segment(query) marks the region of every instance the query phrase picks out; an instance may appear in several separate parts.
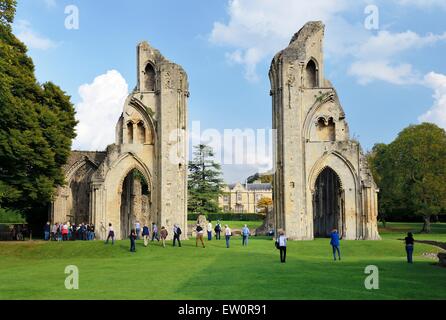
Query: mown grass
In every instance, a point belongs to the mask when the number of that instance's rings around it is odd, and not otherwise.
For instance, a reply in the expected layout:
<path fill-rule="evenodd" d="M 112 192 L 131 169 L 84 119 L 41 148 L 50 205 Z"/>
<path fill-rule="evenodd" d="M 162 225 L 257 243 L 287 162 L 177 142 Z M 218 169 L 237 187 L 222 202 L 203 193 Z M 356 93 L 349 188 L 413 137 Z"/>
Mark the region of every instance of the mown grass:
<path fill-rule="evenodd" d="M 434 265 L 435 261 L 422 255 L 427 252 L 433 253 L 440 252 L 439 248 L 425 244 L 415 244 L 414 265 L 406 264 L 402 240 L 408 227 L 413 231 L 421 229 L 417 225 L 390 223 L 387 230 L 382 230 L 383 241 L 341 241 L 342 261 L 333 262 L 328 239 L 318 239 L 311 241 L 289 242 L 286 264 L 281 264 L 272 240 L 265 238 L 251 238 L 248 247 L 242 247 L 240 237 L 234 237 L 231 241 L 231 248 L 227 249 L 223 240 L 206 242 L 206 248 L 195 248 L 195 240 L 183 241 L 183 248 L 169 246 L 164 248 L 155 242 L 146 248 L 138 241 L 136 253 L 129 253 L 129 241 L 119 241 L 112 246 L 99 241 L 88 242 L 46 243 L 40 241 L 19 243 L 0 243 L 0 299 L 264 299 L 268 300 L 277 299 L 446 299 L 446 269 Z M 64 284 L 66 276 L 64 272 L 66 265 L 75 265 L 79 268 L 80 290 L 66 290 Z M 379 290 L 367 290 L 364 286 L 365 275 L 364 268 L 369 265 L 376 265 L 379 269 Z M 434 224 L 434 233 L 427 235 L 415 235 L 416 239 L 426 239 L 440 241 L 446 240 L 446 224 Z"/>

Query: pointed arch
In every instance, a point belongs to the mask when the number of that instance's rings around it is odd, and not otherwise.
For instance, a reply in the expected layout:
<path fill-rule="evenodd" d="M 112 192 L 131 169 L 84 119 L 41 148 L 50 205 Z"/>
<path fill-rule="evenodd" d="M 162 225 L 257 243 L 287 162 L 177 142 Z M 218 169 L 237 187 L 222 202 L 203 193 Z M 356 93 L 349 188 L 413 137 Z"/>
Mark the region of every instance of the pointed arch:
<path fill-rule="evenodd" d="M 156 77 L 156 72 L 154 67 L 152 63 L 149 61 L 146 65 L 145 69 L 144 70 L 144 86 L 146 91 L 151 91 L 151 92 L 155 91 Z"/>
<path fill-rule="evenodd" d="M 305 68 L 305 87 L 308 88 L 315 88 L 319 87 L 319 68 L 317 60 L 315 58 L 311 57 L 308 61 Z"/>
<path fill-rule="evenodd" d="M 156 127 L 156 123 L 152 116 L 148 111 L 149 109 L 138 99 L 134 97 L 132 97 L 129 103 L 129 104 L 137 110 L 141 115 L 143 119 L 143 122 L 146 124 L 145 129 L 145 138 L 146 144 L 155 144 L 157 140 Z"/>

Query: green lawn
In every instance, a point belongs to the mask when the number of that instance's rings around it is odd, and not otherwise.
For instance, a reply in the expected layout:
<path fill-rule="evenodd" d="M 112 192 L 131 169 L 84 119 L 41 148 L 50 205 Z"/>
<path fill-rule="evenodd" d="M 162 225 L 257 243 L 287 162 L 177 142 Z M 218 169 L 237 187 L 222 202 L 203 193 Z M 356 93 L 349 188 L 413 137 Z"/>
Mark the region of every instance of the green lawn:
<path fill-rule="evenodd" d="M 185 241 L 182 248 L 168 246 L 164 249 L 156 243 L 145 248 L 139 242 L 135 254 L 128 252 L 129 245 L 128 240 L 105 246 L 102 241 L 57 243 L 32 242 L 18 243 L 0 243 L 0 299 L 446 299 L 446 269 L 433 264 L 434 260 L 424 257 L 422 253 L 440 251 L 437 247 L 416 243 L 415 262 L 412 266 L 405 262 L 405 251 L 401 239 L 408 230 L 420 230 L 417 224 L 388 224 L 388 229 L 383 231 L 381 241 L 341 241 L 342 261 L 333 262 L 327 238 L 313 241 L 289 242 L 287 264 L 279 263 L 278 251 L 269 238 L 251 239 L 248 247 L 242 247 L 240 237 L 233 237 L 230 250 L 225 248 L 224 240 L 206 242 L 206 248 L 196 248 L 193 240 Z M 80 290 L 66 290 L 64 286 L 65 277 L 64 270 L 67 265 L 75 265 L 79 268 L 80 280 Z M 363 283 L 365 278 L 364 269 L 368 265 L 375 265 L 379 268 L 380 290 L 366 290 Z M 433 235 L 415 235 L 416 239 L 446 241 L 446 224 L 436 224 Z"/>

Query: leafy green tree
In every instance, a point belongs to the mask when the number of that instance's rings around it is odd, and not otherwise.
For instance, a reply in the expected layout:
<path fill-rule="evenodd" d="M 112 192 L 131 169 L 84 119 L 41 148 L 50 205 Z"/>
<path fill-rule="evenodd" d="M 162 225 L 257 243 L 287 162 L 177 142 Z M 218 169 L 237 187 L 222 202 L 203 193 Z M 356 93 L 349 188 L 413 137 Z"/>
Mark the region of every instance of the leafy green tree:
<path fill-rule="evenodd" d="M 446 213 L 446 131 L 431 123 L 423 123 L 419 125 L 412 125 L 401 131 L 396 139 L 388 145 L 379 144 L 375 146 L 369 156 L 369 160 L 375 180 L 380 188 L 380 210 L 386 214 L 404 210 L 423 217 L 424 223 L 422 232 L 430 232 L 430 221 L 432 216 Z"/>
<path fill-rule="evenodd" d="M 221 166 L 213 160 L 214 154 L 212 148 L 205 145 L 201 144 L 194 147 L 193 160 L 189 162 L 188 193 L 189 191 L 188 204 L 188 211 L 194 213 L 206 214 L 211 213 L 218 213 L 221 211 L 218 205 L 218 197 L 222 194 L 223 180 L 221 177 Z"/>
<path fill-rule="evenodd" d="M 39 84 L 34 75 L 34 65 L 31 58 L 27 56 L 27 47 L 13 35 L 9 24 L 13 21 L 15 1 L 5 0 L 0 0 L 0 112 L 0 207 L 20 210 L 29 214 L 38 207 L 42 208 L 46 206 L 52 197 L 55 187 L 64 183 L 64 178 L 62 167 L 66 162 L 70 153 L 72 140 L 75 136 L 75 129 L 76 124 L 74 108 L 69 97 L 57 86 L 50 82 Z"/>
<path fill-rule="evenodd" d="M 1 24 L 5 26 L 12 24 L 14 17 L 17 3 L 16 0 L 0 0 L 0 24 Z"/>

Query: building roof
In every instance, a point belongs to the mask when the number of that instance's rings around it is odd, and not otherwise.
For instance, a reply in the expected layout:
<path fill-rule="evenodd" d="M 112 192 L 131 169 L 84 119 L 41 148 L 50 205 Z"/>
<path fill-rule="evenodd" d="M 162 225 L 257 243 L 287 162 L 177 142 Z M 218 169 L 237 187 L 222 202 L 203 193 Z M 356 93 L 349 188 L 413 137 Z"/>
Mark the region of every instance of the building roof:
<path fill-rule="evenodd" d="M 229 184 L 227 185 L 230 190 L 234 189 L 235 188 L 237 184 L 239 184 L 245 189 L 249 191 L 260 191 L 262 190 L 267 191 L 271 191 L 272 189 L 272 185 L 269 183 L 257 183 L 247 184 L 247 187 L 245 184 L 237 183 L 232 183 L 234 184 Z"/>

